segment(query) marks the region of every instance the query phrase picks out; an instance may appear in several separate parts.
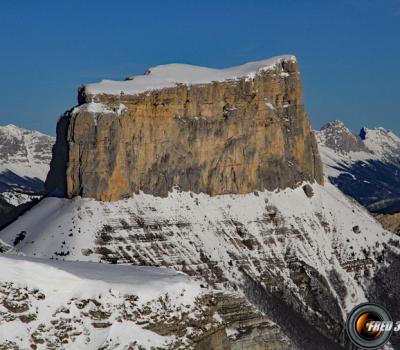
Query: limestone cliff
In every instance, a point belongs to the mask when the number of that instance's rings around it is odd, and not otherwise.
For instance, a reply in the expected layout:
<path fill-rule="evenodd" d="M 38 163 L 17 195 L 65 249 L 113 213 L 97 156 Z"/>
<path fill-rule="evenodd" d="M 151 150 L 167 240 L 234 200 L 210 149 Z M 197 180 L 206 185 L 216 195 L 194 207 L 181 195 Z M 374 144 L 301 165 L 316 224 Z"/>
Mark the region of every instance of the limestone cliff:
<path fill-rule="evenodd" d="M 160 66 L 149 71 L 148 75 L 130 78 L 125 82 L 121 82 L 122 89 L 107 89 L 105 82 L 83 86 L 79 91 L 79 106 L 66 112 L 59 121 L 53 160 L 47 182 L 47 191 L 62 190 L 69 198 L 78 195 L 106 201 L 112 201 L 131 196 L 135 192 L 141 191 L 159 196 L 166 196 L 173 186 L 179 186 L 182 190 L 213 195 L 232 193 L 247 193 L 258 190 L 294 187 L 303 181 L 323 182 L 322 169 L 316 144 L 303 104 L 299 69 L 294 56 L 284 56 L 269 61 L 267 66 L 256 62 L 235 68 L 217 70 L 181 65 Z M 202 79 L 193 80 L 166 76 L 166 74 L 189 75 L 196 71 Z M 150 84 L 142 86 L 144 81 L 153 83 L 157 75 L 163 77 L 162 83 L 155 86 Z M 203 78 L 211 72 L 215 72 L 215 82 L 213 76 Z M 130 86 L 140 86 L 142 89 L 126 89 Z M 253 68 L 250 72 L 240 67 Z M 236 72 L 239 76 L 232 76 L 232 72 Z"/>

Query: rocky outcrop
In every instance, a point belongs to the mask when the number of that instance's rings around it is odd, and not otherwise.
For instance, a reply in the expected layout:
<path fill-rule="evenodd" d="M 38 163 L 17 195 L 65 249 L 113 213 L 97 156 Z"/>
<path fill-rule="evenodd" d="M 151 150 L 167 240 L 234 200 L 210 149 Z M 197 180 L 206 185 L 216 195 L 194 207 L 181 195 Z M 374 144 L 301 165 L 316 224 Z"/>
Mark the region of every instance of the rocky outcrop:
<path fill-rule="evenodd" d="M 377 220 L 381 223 L 384 228 L 398 235 L 400 235 L 400 212 L 396 213 L 390 214 L 378 214 L 374 215 Z"/>
<path fill-rule="evenodd" d="M 221 294 L 216 297 L 218 301 L 217 306 L 218 313 L 226 326 L 226 332 L 228 335 L 229 345 L 223 349 L 238 350 L 293 350 L 297 348 L 284 333 L 280 327 L 259 311 L 244 298 L 233 294 Z M 214 349 L 210 347 L 206 349 Z"/>
<path fill-rule="evenodd" d="M 54 151 L 54 160 L 47 181 L 47 191 L 62 190 L 69 198 L 78 195 L 108 201 L 129 197 L 135 192 L 141 191 L 159 196 L 166 196 L 173 186 L 178 185 L 182 190 L 213 195 L 232 193 L 247 193 L 258 190 L 294 187 L 304 181 L 323 183 L 322 169 L 316 144 L 303 104 L 299 70 L 296 60 L 292 57 L 277 59 L 271 66 L 259 68 L 251 75 L 239 76 L 233 79 L 197 84 L 180 84 L 133 94 L 109 94 L 82 87 L 79 93 L 79 107 L 66 112 L 59 122 L 57 141 Z"/>

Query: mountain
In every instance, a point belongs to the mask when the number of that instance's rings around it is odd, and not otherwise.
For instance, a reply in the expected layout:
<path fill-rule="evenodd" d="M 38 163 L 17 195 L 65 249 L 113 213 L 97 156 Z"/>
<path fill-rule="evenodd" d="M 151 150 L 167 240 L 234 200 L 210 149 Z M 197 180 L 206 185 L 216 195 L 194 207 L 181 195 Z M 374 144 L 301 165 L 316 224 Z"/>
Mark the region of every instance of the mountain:
<path fill-rule="evenodd" d="M 8 125 L 0 128 L 0 192 L 11 191 L 19 191 L 27 193 L 37 193 L 43 191 L 43 184 L 48 172 L 52 153 L 52 149 L 55 139 L 52 137 L 36 131 L 32 131 L 20 128 L 13 125 Z"/>
<path fill-rule="evenodd" d="M 394 232 L 400 232 L 400 222 L 399 218 L 400 206 L 400 138 L 390 131 L 380 128 L 372 129 L 362 128 L 358 135 L 354 134 L 339 120 L 326 125 L 316 133 L 322 160 L 330 182 L 336 185 L 341 191 L 357 200 L 376 216 L 386 227 Z"/>
<path fill-rule="evenodd" d="M 302 92 L 296 59 L 292 56 L 283 56 L 220 70 L 176 64 L 151 68 L 147 75 L 130 78 L 122 82 L 106 81 L 81 87 L 79 94 L 79 106 L 68 111 L 64 114 L 58 124 L 55 154 L 47 182 L 48 191 L 65 192 L 69 198 L 78 195 L 104 200 L 116 200 L 131 196 L 133 192 L 141 191 L 165 197 L 175 184 L 183 190 L 214 195 L 234 193 L 246 193 L 257 190 L 294 187 L 305 181 L 322 183 L 322 168 L 315 139 L 302 103 Z"/>
<path fill-rule="evenodd" d="M 393 133 L 382 128 L 372 129 L 362 128 L 359 135 L 354 135 L 341 121 L 335 121 L 324 126 L 320 131 L 316 133 L 323 162 L 325 166 L 325 171 L 330 181 L 336 185 L 345 193 L 354 198 L 372 212 L 383 213 L 392 213 L 400 211 L 400 138 Z"/>
<path fill-rule="evenodd" d="M 47 175 L 52 154 L 52 147 L 55 141 L 53 137 L 41 133 L 20 128 L 13 125 L 7 125 L 0 128 L 0 227 L 24 210 L 29 202 L 33 199 L 39 198 L 44 191 L 44 182 Z"/>
<path fill-rule="evenodd" d="M 64 113 L 57 126 L 57 139 L 45 188 L 50 195 L 0 232 L 3 249 L 27 256 L 22 258 L 36 265 L 26 267 L 37 272 L 37 257 L 63 271 L 53 272 L 60 284 L 66 270 L 84 278 L 81 284 L 72 283 L 78 301 L 95 298 L 88 280 L 94 278 L 109 283 L 109 275 L 121 276 L 117 264 L 150 266 L 161 269 L 170 268 L 190 276 L 185 283 L 196 282 L 213 301 L 203 311 L 218 322 L 212 322 L 204 315 L 201 322 L 182 323 L 178 320 L 192 319 L 191 313 L 182 316 L 182 303 L 173 314 L 174 322 L 166 316 L 175 308 L 161 298 L 164 321 L 148 329 L 148 319 L 131 304 L 120 310 L 115 309 L 117 293 L 105 294 L 102 282 L 99 291 L 104 304 L 96 298 L 85 311 L 81 331 L 64 334 L 62 340 L 69 349 L 97 336 L 98 330 L 87 317 L 107 314 L 107 318 L 128 314 L 132 322 L 156 333 L 155 338 L 169 336 L 183 341 L 188 331 L 202 334 L 201 338 L 183 345 L 185 349 L 208 350 L 349 349 L 344 328 L 347 313 L 356 305 L 367 300 L 378 302 L 389 308 L 394 319 L 400 318 L 400 283 L 397 278 L 400 265 L 400 238 L 387 231 L 361 206 L 324 179 L 318 147 L 304 108 L 298 63 L 294 56 L 282 56 L 271 59 L 220 70 L 184 65 L 167 65 L 153 68 L 144 76 L 132 77 L 122 82 L 107 81 L 82 86 L 79 91 L 79 105 Z M 4 319 L 19 339 L 31 339 L 24 344 L 44 348 L 57 331 L 60 319 L 69 326 L 78 313 L 73 306 L 70 315 L 44 314 L 39 310 L 34 323 L 28 328 L 24 322 L 26 309 L 15 309 L 15 319 Z M 138 332 L 127 340 L 121 338 L 118 324 L 106 320 L 100 339 L 104 349 L 127 348 L 130 340 L 142 344 L 143 332 Z M 20 284 L 5 273 L 0 281 L 15 288 L 9 293 L 22 293 Z M 71 297 L 67 287 L 66 298 L 50 304 L 50 311 L 67 304 Z M 53 285 L 44 279 L 39 291 L 46 295 Z M 127 265 L 126 276 L 133 276 L 135 268 Z M 160 348 L 175 349 L 179 347 L 164 343 Z M 87 341 L 85 347 L 95 349 L 97 344 Z M 107 274 L 102 274 L 106 263 L 111 264 Z M 119 339 L 118 344 L 105 341 L 115 337 Z M 18 266 L 18 260 L 6 263 Z M 188 309 L 197 307 L 193 300 Z M 45 339 L 35 337 L 45 332 Z M 392 346 L 399 346 L 394 336 Z M 2 342 L 11 340 L 5 335 Z"/>

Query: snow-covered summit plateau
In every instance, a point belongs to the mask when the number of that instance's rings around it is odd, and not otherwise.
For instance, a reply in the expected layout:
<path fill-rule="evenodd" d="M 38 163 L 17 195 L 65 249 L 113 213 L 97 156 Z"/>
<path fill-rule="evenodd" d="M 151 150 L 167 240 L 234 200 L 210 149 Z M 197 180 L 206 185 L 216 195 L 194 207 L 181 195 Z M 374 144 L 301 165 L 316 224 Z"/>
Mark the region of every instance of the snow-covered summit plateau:
<path fill-rule="evenodd" d="M 253 78 L 255 74 L 272 68 L 283 61 L 296 61 L 296 57 L 291 55 L 283 55 L 264 60 L 246 63 L 238 66 L 221 69 L 216 69 L 185 64 L 178 64 L 176 63 L 156 66 L 149 69 L 145 75 L 141 75 L 129 77 L 124 81 L 120 81 L 104 80 L 98 83 L 86 84 L 84 88 L 89 95 L 103 94 L 115 95 L 124 94 L 132 95 L 151 90 L 157 90 L 170 87 L 174 87 L 178 84 L 192 85 L 209 83 L 215 81 L 222 81 L 231 80 L 243 77 Z"/>

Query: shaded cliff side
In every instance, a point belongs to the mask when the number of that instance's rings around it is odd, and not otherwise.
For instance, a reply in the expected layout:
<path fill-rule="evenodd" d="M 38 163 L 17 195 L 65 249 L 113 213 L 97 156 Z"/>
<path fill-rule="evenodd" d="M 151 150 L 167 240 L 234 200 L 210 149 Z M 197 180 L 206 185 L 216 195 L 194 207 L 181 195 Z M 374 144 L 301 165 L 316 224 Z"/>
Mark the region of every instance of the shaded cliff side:
<path fill-rule="evenodd" d="M 105 82 L 83 86 L 79 92 L 79 106 L 66 112 L 59 121 L 56 144 L 50 172 L 46 183 L 48 192 L 59 191 L 70 198 L 79 195 L 106 201 L 112 201 L 127 197 L 139 191 L 164 197 L 177 184 L 182 190 L 213 195 L 232 193 L 247 193 L 258 190 L 294 187 L 303 181 L 323 183 L 322 168 L 315 139 L 303 105 L 300 75 L 296 59 L 292 56 L 284 56 L 267 61 L 254 62 L 242 66 L 221 70 L 181 65 L 171 65 L 155 67 L 144 76 L 134 77 L 124 82 Z"/>

